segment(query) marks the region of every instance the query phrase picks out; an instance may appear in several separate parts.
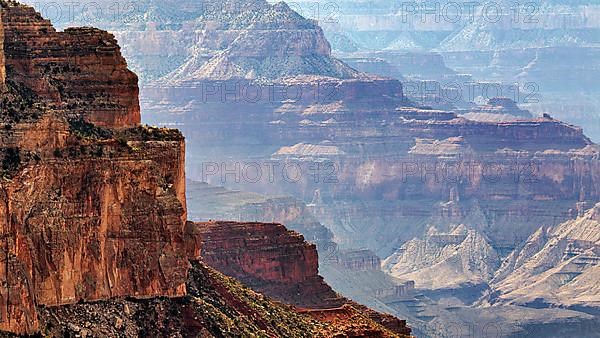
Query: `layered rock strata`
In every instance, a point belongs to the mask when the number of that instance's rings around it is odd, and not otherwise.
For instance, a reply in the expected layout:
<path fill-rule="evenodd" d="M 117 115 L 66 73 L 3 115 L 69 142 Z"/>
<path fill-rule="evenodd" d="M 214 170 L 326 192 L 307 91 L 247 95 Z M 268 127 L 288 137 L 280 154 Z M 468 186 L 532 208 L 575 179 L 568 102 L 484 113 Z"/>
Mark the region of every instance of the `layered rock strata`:
<path fill-rule="evenodd" d="M 59 33 L 31 7 L 2 1 L 1 20 L 4 30 L 3 48 L 6 68 L 6 87 L 2 94 L 2 181 L 0 185 L 0 222 L 1 246 L 0 329 L 20 334 L 31 334 L 40 330 L 37 306 L 50 306 L 128 296 L 142 298 L 185 295 L 185 282 L 189 263 L 184 242 L 184 227 L 186 216 L 184 159 L 185 149 L 183 138 L 178 131 L 141 127 L 137 94 L 137 77 L 129 71 L 111 34 L 94 29 L 73 29 Z M 190 254 L 198 254 L 197 249 L 191 247 Z"/>
<path fill-rule="evenodd" d="M 282 301 L 303 307 L 314 308 L 336 308 L 345 303 L 323 280 L 318 273 L 318 257 L 315 245 L 305 242 L 303 236 L 297 233 L 289 231 L 281 224 L 256 223 L 209 222 L 207 223 L 195 223 L 194 227 L 202 241 L 203 253 L 203 260 L 209 265 L 230 276 L 237 278 L 252 288 Z"/>
<path fill-rule="evenodd" d="M 553 227 L 542 227 L 508 257 L 491 282 L 493 291 L 490 295 L 488 301 L 494 304 L 516 304 L 537 307 L 548 307 L 561 306 L 579 310 L 597 315 L 600 307 L 599 289 L 597 281 L 600 271 L 600 205 L 597 205 L 578 218 Z"/>
<path fill-rule="evenodd" d="M 352 322 L 348 329 L 296 313 L 289 307 L 278 305 L 198 263 L 201 242 L 195 229 L 186 223 L 185 176 L 184 167 L 185 141 L 179 131 L 140 126 L 136 76 L 129 71 L 112 35 L 96 29 L 70 29 L 60 33 L 30 7 L 2 1 L 0 22 L 4 28 L 3 46 L 6 74 L 2 96 L 2 102 L 0 209 L 0 258 L 5 264 L 0 264 L 0 330 L 22 335 L 44 333 L 51 336 L 78 335 L 94 336 L 165 335 L 193 332 L 205 336 L 228 334 L 246 335 L 260 333 L 266 336 L 364 336 L 395 337 L 399 335 L 377 323 L 373 318 L 391 327 L 405 327 L 394 317 L 378 316 L 358 306 L 352 308 Z M 304 243 L 306 256 L 312 267 L 317 259 L 315 247 Z M 285 275 L 270 274 L 274 281 L 290 282 Z M 286 250 L 285 242 L 273 242 L 274 250 Z M 300 278 L 304 270 L 299 266 L 289 278 Z"/>
<path fill-rule="evenodd" d="M 85 115 L 86 120 L 100 126 L 121 128 L 137 126 L 140 122 L 140 112 L 138 98 L 137 76 L 129 70 L 113 35 L 95 28 L 75 28 L 67 29 L 63 32 L 57 32 L 49 20 L 45 20 L 31 7 L 4 3 L 2 11 L 2 21 L 4 33 L 3 45 L 5 64 L 10 79 L 27 87 L 47 104 L 68 109 L 73 116 Z"/>
<path fill-rule="evenodd" d="M 500 259 L 485 237 L 476 230 L 466 228 L 463 224 L 455 227 L 449 232 L 441 232 L 434 228 L 430 228 L 425 239 L 414 239 L 406 243 L 396 252 L 384 261 L 384 270 L 394 276 L 414 280 L 417 287 L 427 289 L 460 288 L 461 286 L 485 284 L 491 280 L 500 263 Z"/>
<path fill-rule="evenodd" d="M 353 322 L 352 317 L 366 315 L 374 321 L 399 335 L 409 335 L 410 331 L 405 322 L 390 315 L 377 312 L 337 295 L 318 273 L 319 265 L 315 246 L 304 241 L 303 237 L 297 233 L 288 230 L 280 224 L 266 223 L 207 222 L 202 223 L 187 223 L 202 243 L 203 260 L 210 266 L 228 275 L 239 279 L 255 290 L 280 301 L 297 306 L 300 313 L 307 313 L 320 320 L 324 320 L 362 333 L 362 325 L 347 324 Z M 366 336 L 379 334 L 366 332 Z"/>

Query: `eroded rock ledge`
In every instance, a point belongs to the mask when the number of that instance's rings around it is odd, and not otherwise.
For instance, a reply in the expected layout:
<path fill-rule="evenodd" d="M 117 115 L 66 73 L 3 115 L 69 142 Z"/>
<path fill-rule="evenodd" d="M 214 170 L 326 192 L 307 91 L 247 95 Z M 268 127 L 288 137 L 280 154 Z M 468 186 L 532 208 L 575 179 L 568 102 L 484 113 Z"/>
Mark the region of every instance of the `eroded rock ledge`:
<path fill-rule="evenodd" d="M 332 322 L 336 325 L 351 325 L 354 317 L 367 315 L 370 319 L 398 335 L 410 335 L 411 330 L 406 326 L 406 322 L 389 315 L 377 312 L 338 295 L 323 279 L 318 273 L 318 257 L 315 245 L 307 243 L 301 234 L 286 229 L 283 225 L 274 223 L 242 223 L 218 222 L 188 223 L 188 233 L 193 234 L 201 241 L 203 260 L 210 266 L 230 276 L 240 280 L 253 289 L 275 299 L 295 306 L 299 312 L 308 314 L 321 321 Z M 364 336 L 379 336 L 376 332 L 368 333 Z"/>
<path fill-rule="evenodd" d="M 37 306 L 51 306 L 129 296 L 137 298 L 186 295 L 185 284 L 189 264 L 184 243 L 185 207 L 184 140 L 179 131 L 140 127 L 137 78 L 127 67 L 114 38 L 106 32 L 87 28 L 58 32 L 31 7 L 1 1 L 2 51 L 2 86 L 0 144 L 1 175 L 0 186 L 0 237 L 0 330 L 21 334 L 31 334 L 40 330 Z M 198 252 L 192 247 L 191 255 Z"/>

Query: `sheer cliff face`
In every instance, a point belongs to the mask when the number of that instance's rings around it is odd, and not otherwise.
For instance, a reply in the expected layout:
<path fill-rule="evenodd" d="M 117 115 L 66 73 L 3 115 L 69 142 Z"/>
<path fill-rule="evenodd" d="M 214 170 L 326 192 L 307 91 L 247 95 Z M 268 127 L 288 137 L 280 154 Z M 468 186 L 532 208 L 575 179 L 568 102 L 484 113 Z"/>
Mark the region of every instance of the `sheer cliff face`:
<path fill-rule="evenodd" d="M 302 235 L 288 230 L 281 224 L 255 223 L 209 222 L 207 223 L 196 223 L 192 225 L 202 240 L 203 260 L 209 265 L 228 275 L 236 278 L 258 291 L 266 294 L 282 301 L 303 307 L 318 308 L 335 308 L 340 306 L 344 303 L 329 286 L 324 283 L 323 278 L 318 275 L 318 257 L 315 245 L 305 242 Z"/>
<path fill-rule="evenodd" d="M 2 181 L 0 185 L 0 231 L 2 235 L 0 257 L 4 264 L 0 264 L 0 329 L 17 333 L 35 333 L 38 329 L 38 307 L 105 299 L 119 296 L 146 297 L 184 295 L 188 264 L 184 244 L 185 201 L 184 140 L 178 131 L 140 127 L 136 77 L 129 71 L 112 35 L 93 29 L 72 29 L 59 34 L 31 8 L 2 2 L 1 15 L 5 33 L 3 43 L 6 60 L 6 87 L 2 92 Z"/>

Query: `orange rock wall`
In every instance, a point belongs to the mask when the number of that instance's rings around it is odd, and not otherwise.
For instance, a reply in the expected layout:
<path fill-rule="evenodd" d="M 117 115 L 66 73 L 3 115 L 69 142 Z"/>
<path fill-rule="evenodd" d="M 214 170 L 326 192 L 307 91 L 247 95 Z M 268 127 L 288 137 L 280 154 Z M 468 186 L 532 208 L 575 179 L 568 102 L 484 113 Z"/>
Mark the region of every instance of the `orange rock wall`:
<path fill-rule="evenodd" d="M 4 29 L 3 47 L 7 72 L 12 79 L 24 84 L 35 92 L 40 98 L 61 108 L 68 108 L 71 115 L 83 115 L 89 122 L 108 127 L 131 127 L 140 124 L 140 112 L 138 96 L 137 76 L 129 70 L 113 35 L 101 30 L 90 28 L 75 28 L 67 29 L 63 32 L 57 32 L 48 20 L 43 19 L 31 6 L 9 5 L 2 9 L 1 17 Z"/>
<path fill-rule="evenodd" d="M 6 78 L 11 90 L 3 99 L 33 101 L 33 106 L 14 104 L 17 113 L 30 118 L 7 120 L 0 131 L 0 168 L 4 177 L 0 180 L 0 309 L 0 330 L 21 334 L 32 334 L 39 331 L 37 306 L 52 306 L 120 297 L 149 298 L 159 296 L 181 296 L 186 294 L 185 284 L 189 263 L 187 254 L 197 258 L 200 249 L 184 243 L 186 218 L 184 161 L 185 149 L 183 137 L 178 132 L 139 127 L 139 114 L 137 77 L 129 70 L 112 35 L 96 29 L 72 29 L 60 34 L 30 7 L 2 2 L 1 17 L 4 28 L 3 50 L 6 57 Z M 83 118 L 94 125 L 79 122 Z"/>
<path fill-rule="evenodd" d="M 304 237 L 296 232 L 288 231 L 282 224 L 264 223 L 208 222 L 204 223 L 193 223 L 196 231 L 201 240 L 203 261 L 208 265 L 230 276 L 240 280 L 254 289 L 276 299 L 302 307 L 319 308 L 327 308 L 341 306 L 345 300 L 341 299 L 324 281 L 318 273 L 318 255 L 315 245 L 304 241 Z"/>

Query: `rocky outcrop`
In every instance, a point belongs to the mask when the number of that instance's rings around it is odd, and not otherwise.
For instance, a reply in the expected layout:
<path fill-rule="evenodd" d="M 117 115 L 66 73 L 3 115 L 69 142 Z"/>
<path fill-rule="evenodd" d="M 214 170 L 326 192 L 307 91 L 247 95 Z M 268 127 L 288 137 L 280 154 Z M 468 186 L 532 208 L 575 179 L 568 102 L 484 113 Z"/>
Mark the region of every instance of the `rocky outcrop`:
<path fill-rule="evenodd" d="M 280 304 L 252 291 L 235 280 L 221 274 L 199 262 L 192 262 L 192 267 L 186 284 L 188 292 L 186 296 L 178 298 L 157 298 L 141 300 L 129 299 L 120 299 L 91 303 L 86 303 L 47 308 L 41 310 L 41 319 L 45 334 L 56 337 L 67 336 L 108 337 L 137 336 L 143 335 L 156 336 L 166 336 L 195 334 L 205 337 L 240 336 L 299 337 L 408 337 L 408 335 L 399 335 L 378 324 L 368 316 L 352 308 L 347 308 L 348 318 L 324 318 L 309 314 L 298 314 L 291 307 Z"/>
<path fill-rule="evenodd" d="M 2 11 L 2 18 L 4 29 L 4 47 L 6 68 L 11 79 L 28 87 L 42 100 L 50 105 L 67 108 L 70 114 L 85 117 L 87 121 L 106 127 L 133 127 L 140 123 L 140 112 L 138 99 L 137 76 L 127 69 L 127 65 L 113 36 L 106 32 L 90 28 L 79 28 L 67 29 L 63 32 L 57 32 L 48 21 L 42 18 L 33 8 L 19 5 L 5 5 Z"/>
<path fill-rule="evenodd" d="M 463 117 L 471 120 L 492 122 L 495 121 L 501 122 L 502 121 L 512 121 L 520 119 L 530 119 L 534 117 L 529 111 L 520 109 L 517 105 L 516 102 L 509 98 L 503 97 L 490 98 L 486 105 L 475 107 L 475 108 L 460 112 Z"/>
<path fill-rule="evenodd" d="M 329 286 L 324 283 L 323 279 L 318 273 L 318 256 L 315 246 L 304 241 L 303 235 L 289 231 L 281 224 L 253 223 L 210 222 L 208 223 L 195 223 L 194 228 L 202 242 L 203 254 L 203 259 L 207 264 L 224 273 L 240 280 L 252 288 L 282 301 L 302 307 L 315 308 L 335 308 L 341 306 L 344 302 Z"/>
<path fill-rule="evenodd" d="M 495 304 L 517 304 L 536 307 L 564 306 L 594 313 L 600 308 L 599 291 L 597 282 L 600 271 L 600 204 L 596 206 L 578 218 L 553 227 L 542 227 L 527 240 L 525 244 L 515 250 L 504 262 L 492 282 L 493 290 L 488 301 Z"/>
<path fill-rule="evenodd" d="M 139 111 L 136 76 L 128 70 L 114 39 L 110 34 L 94 29 L 73 29 L 60 33 L 30 7 L 2 1 L 1 18 L 4 29 L 4 52 L 6 64 L 6 89 L 2 94 L 2 122 L 4 126 L 0 133 L 3 180 L 0 185 L 0 206 L 1 260 L 5 263 L 0 266 L 0 329 L 21 334 L 35 333 L 40 329 L 37 307 L 58 305 L 120 297 L 146 298 L 160 296 L 184 296 L 188 264 L 183 238 L 186 214 L 184 161 L 185 153 L 183 137 L 176 131 L 139 126 Z"/>
<path fill-rule="evenodd" d="M 399 335 L 410 335 L 410 329 L 406 327 L 406 322 L 389 315 L 380 313 L 353 302 L 336 294 L 318 273 L 319 263 L 315 246 L 304 241 L 303 236 L 288 230 L 280 224 L 265 223 L 209 222 L 207 223 L 187 223 L 193 230 L 194 235 L 201 240 L 203 259 L 208 265 L 228 275 L 239 279 L 255 290 L 280 301 L 297 306 L 300 312 L 309 314 L 319 320 L 329 322 L 359 336 L 380 337 L 379 329 L 365 327 L 363 321 L 357 319 L 366 317 Z"/>
<path fill-rule="evenodd" d="M 484 237 L 475 230 L 469 229 L 462 225 L 458 225 L 450 232 L 440 232 L 434 228 L 429 229 L 427 236 L 424 240 L 415 239 L 407 242 L 395 253 L 386 259 L 383 263 L 384 270 L 395 276 L 414 280 L 418 288 L 430 289 L 459 288 L 466 285 L 476 285 L 485 284 L 491 280 L 500 263 L 498 255 Z"/>

